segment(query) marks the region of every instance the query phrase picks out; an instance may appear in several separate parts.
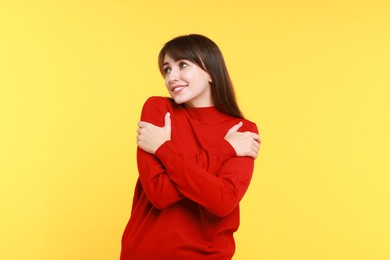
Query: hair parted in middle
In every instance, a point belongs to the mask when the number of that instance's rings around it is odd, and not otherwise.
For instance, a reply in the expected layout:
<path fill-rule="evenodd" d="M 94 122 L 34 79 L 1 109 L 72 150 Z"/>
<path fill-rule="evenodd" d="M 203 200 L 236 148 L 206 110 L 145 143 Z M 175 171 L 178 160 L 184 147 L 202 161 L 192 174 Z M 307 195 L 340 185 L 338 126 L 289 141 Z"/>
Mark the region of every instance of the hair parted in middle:
<path fill-rule="evenodd" d="M 190 34 L 188 35 L 179 36 L 167 42 L 161 50 L 158 57 L 158 63 L 161 74 L 165 77 L 164 68 L 164 58 L 166 54 L 176 61 L 184 59 L 194 63 L 209 74 L 211 78 L 211 93 L 215 108 L 220 111 L 228 115 L 239 118 L 244 118 L 238 106 L 235 95 L 233 85 L 231 80 L 222 54 L 218 46 L 210 39 L 202 35 L 196 34 Z"/>

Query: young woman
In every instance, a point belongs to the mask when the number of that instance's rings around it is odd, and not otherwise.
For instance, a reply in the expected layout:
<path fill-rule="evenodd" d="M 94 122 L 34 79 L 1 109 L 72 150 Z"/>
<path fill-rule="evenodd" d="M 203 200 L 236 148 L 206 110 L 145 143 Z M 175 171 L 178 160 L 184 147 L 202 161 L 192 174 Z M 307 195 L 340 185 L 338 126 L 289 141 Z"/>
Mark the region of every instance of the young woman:
<path fill-rule="evenodd" d="M 151 97 L 144 104 L 137 133 L 137 159 L 139 175 L 134 194 L 131 216 L 122 238 L 121 260 L 158 259 L 174 260 L 179 259 L 231 259 L 235 251 L 233 233 L 239 228 L 239 203 L 248 188 L 261 141 L 255 124 L 243 118 L 236 102 L 232 84 L 222 55 L 216 44 L 205 36 L 192 34 L 175 38 L 167 43 L 160 52 L 158 60 L 159 67 L 171 98 Z"/>

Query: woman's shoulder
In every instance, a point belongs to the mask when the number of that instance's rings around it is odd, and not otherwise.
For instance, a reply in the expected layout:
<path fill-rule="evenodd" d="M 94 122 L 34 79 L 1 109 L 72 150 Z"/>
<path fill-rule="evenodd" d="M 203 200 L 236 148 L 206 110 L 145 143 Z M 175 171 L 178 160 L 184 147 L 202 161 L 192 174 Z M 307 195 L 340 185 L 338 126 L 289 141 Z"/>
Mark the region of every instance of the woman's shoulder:
<path fill-rule="evenodd" d="M 154 111 L 158 110 L 159 111 L 167 111 L 172 109 L 174 105 L 174 103 L 172 99 L 167 97 L 157 96 L 152 96 L 148 98 L 147 99 L 143 106 L 143 110 L 145 110 L 150 111 L 150 110 Z"/>
<path fill-rule="evenodd" d="M 243 118 L 244 119 L 239 120 L 243 122 L 243 124 L 242 129 L 239 130 L 243 131 L 247 131 L 256 132 L 258 133 L 258 129 L 256 123 L 247 119 Z"/>
<path fill-rule="evenodd" d="M 168 97 L 156 96 L 149 96 L 145 102 L 145 105 L 172 105 L 172 99 Z"/>
<path fill-rule="evenodd" d="M 163 126 L 164 124 L 164 118 L 167 112 L 171 112 L 173 110 L 172 107 L 172 103 L 169 98 L 158 96 L 152 96 L 147 98 L 143 105 L 140 120 L 148 122 L 154 124 L 158 126 Z"/>
<path fill-rule="evenodd" d="M 258 129 L 256 123 L 246 118 L 235 117 L 231 116 L 225 114 L 226 118 L 223 122 L 224 124 L 233 126 L 241 122 L 242 122 L 242 126 L 240 127 L 238 131 L 243 132 L 249 131 L 252 132 L 258 132 Z"/>
<path fill-rule="evenodd" d="M 141 120 L 144 121 L 150 122 L 156 124 L 159 122 L 164 119 L 165 114 L 168 112 L 175 112 L 176 108 L 176 106 L 171 98 L 158 96 L 152 96 L 148 98 L 147 99 L 143 106 L 141 114 Z"/>

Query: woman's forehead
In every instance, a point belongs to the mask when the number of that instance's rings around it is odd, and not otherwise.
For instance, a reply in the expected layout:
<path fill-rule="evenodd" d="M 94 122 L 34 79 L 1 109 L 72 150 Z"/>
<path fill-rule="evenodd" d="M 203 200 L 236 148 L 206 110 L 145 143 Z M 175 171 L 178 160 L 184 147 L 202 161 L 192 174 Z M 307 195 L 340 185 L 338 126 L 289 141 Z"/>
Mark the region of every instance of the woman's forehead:
<path fill-rule="evenodd" d="M 163 62 L 164 64 L 169 63 L 173 63 L 184 60 L 191 61 L 191 60 L 185 57 L 178 57 L 174 58 L 168 54 L 165 54 Z"/>

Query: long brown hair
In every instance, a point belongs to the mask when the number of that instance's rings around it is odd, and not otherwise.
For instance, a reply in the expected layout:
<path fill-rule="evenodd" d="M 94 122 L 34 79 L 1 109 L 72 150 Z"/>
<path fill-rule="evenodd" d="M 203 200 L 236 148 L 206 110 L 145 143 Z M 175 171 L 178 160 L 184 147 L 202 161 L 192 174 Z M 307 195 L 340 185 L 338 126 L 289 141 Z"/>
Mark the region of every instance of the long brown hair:
<path fill-rule="evenodd" d="M 212 80 L 211 85 L 211 93 L 215 108 L 224 113 L 234 117 L 243 118 L 243 116 L 239 108 L 236 100 L 232 82 L 229 75 L 222 53 L 216 44 L 208 38 L 202 35 L 194 34 L 179 36 L 167 42 L 161 50 L 158 57 L 158 63 L 161 74 L 165 77 L 164 68 L 164 58 L 166 54 L 175 60 L 185 59 L 193 62 L 209 74 Z"/>

